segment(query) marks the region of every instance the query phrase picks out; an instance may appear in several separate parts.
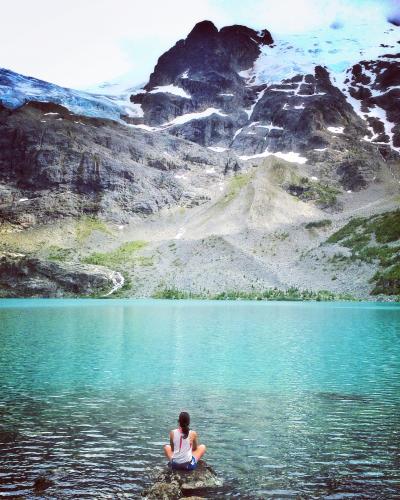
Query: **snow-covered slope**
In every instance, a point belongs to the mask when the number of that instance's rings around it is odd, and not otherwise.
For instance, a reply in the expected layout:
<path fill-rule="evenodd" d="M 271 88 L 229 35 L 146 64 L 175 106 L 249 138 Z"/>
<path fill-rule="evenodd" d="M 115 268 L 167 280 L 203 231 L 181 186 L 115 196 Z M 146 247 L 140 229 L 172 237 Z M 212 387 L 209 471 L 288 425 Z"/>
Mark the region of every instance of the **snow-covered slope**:
<path fill-rule="evenodd" d="M 360 118 L 366 121 L 370 134 L 365 136 L 364 141 L 387 144 L 400 153 L 400 144 L 396 143 L 395 134 L 396 121 L 390 121 L 387 108 L 377 101 L 361 102 L 363 97 L 381 97 L 390 91 L 400 88 L 397 84 L 389 88 L 374 88 L 377 78 L 377 73 L 387 70 L 387 66 L 399 64 L 399 54 L 392 54 L 400 49 L 400 29 L 387 22 L 378 20 L 373 24 L 353 24 L 349 26 L 337 25 L 333 28 L 320 30 L 296 35 L 286 35 L 273 34 L 275 44 L 262 46 L 261 53 L 254 65 L 241 73 L 249 87 L 253 86 L 278 84 L 297 75 L 312 74 L 315 66 L 325 66 L 329 72 L 332 83 L 339 88 Z M 352 75 L 353 67 L 361 61 L 367 61 L 371 63 L 361 65 L 361 77 L 356 82 Z M 361 92 L 359 98 L 355 97 L 356 90 Z M 378 140 L 386 135 L 384 142 Z M 372 122 L 377 125 L 372 128 Z M 400 65 L 396 70 L 400 72 Z"/>
<path fill-rule="evenodd" d="M 360 140 L 389 146 L 392 150 L 400 152 L 400 110 L 397 105 L 400 80 L 385 86 L 378 81 L 382 74 L 400 72 L 399 54 L 400 28 L 378 19 L 374 24 L 335 25 L 329 28 L 296 35 L 273 33 L 273 37 L 265 30 L 259 33 L 244 26 L 232 26 L 218 30 L 209 20 L 198 23 L 183 43 L 179 42 L 161 57 L 147 85 L 132 86 L 133 76 L 101 84 L 85 91 L 68 89 L 0 68 L 0 102 L 12 110 L 31 100 L 57 103 L 80 115 L 128 121 L 130 125 L 152 132 L 163 130 L 209 147 L 230 149 L 243 157 L 252 158 L 278 152 L 299 154 L 310 148 L 325 148 L 325 142 L 305 144 L 302 138 L 292 142 L 293 131 L 283 129 L 288 124 L 298 123 L 296 135 L 304 128 L 301 124 L 314 118 L 328 106 L 336 107 L 336 114 L 322 124 L 315 122 L 314 131 L 346 127 L 352 120 L 345 106 L 350 105 L 356 122 L 362 120 Z M 333 89 L 313 82 L 316 67 L 324 67 Z M 260 127 L 265 129 L 262 137 Z M 338 97 L 336 88 L 342 93 Z"/>
<path fill-rule="evenodd" d="M 315 66 L 325 66 L 334 79 L 340 84 L 344 79 L 345 71 L 361 60 L 376 60 L 392 49 L 399 48 L 400 29 L 389 23 L 377 21 L 374 25 L 366 24 L 354 24 L 346 26 L 317 30 L 299 34 L 287 34 L 281 35 L 273 32 L 274 44 L 262 46 L 260 55 L 252 68 L 249 68 L 247 76 L 249 84 L 253 85 L 278 83 L 284 79 L 287 79 L 299 74 L 307 74 L 312 73 Z"/>
<path fill-rule="evenodd" d="M 15 109 L 30 101 L 50 102 L 62 105 L 76 114 L 93 117 L 102 117 L 116 120 L 120 120 L 121 116 L 136 117 L 142 117 L 143 113 L 139 104 L 130 103 L 129 97 L 133 92 L 129 89 L 124 93 L 113 95 L 94 94 L 62 87 L 31 77 L 22 75 L 0 67 L 0 103 L 11 109 Z"/>

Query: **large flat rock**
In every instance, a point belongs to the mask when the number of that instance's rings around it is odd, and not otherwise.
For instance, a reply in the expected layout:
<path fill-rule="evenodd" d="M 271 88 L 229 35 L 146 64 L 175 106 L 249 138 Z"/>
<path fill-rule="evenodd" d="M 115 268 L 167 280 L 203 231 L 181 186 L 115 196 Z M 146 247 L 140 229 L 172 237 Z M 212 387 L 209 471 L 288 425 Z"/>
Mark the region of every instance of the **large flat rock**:
<path fill-rule="evenodd" d="M 200 460 L 196 469 L 192 471 L 176 471 L 169 468 L 165 469 L 158 475 L 154 484 L 149 489 L 144 492 L 144 497 L 148 499 L 160 499 L 167 500 L 178 499 L 183 497 L 198 498 L 203 498 L 202 494 L 210 495 L 209 491 L 222 487 L 223 481 L 218 477 L 213 469 L 205 461 Z"/>

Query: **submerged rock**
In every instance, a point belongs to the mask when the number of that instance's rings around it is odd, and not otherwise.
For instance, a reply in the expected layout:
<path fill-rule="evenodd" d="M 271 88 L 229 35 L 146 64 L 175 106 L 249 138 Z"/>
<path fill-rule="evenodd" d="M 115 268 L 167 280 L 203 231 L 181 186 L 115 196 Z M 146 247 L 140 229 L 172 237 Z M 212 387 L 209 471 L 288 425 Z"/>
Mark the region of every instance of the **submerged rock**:
<path fill-rule="evenodd" d="M 41 493 L 48 488 L 54 485 L 54 483 L 51 479 L 44 475 L 39 475 L 35 480 L 33 486 L 34 491 L 35 489 L 35 493 L 39 494 Z"/>
<path fill-rule="evenodd" d="M 200 460 L 196 469 L 192 471 L 176 471 L 169 468 L 165 469 L 157 476 L 156 481 L 151 487 L 144 492 L 143 496 L 147 499 L 160 499 L 167 500 L 188 497 L 194 499 L 203 497 L 197 495 L 207 494 L 208 497 L 210 490 L 214 490 L 221 487 L 223 483 L 221 479 L 217 477 L 215 471 L 204 461 Z"/>
<path fill-rule="evenodd" d="M 2 429 L 0 427 L 0 443 L 9 443 L 14 442 L 17 440 L 18 436 L 19 435 L 17 431 L 12 430 Z"/>

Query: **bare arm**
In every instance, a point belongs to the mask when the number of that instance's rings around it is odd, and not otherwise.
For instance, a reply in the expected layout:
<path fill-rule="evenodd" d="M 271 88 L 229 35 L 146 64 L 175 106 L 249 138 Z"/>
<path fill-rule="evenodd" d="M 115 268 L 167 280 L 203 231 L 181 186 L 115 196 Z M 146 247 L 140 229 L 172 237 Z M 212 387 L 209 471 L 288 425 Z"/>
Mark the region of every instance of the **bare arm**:
<path fill-rule="evenodd" d="M 171 449 L 173 453 L 174 450 L 173 434 L 173 431 L 171 431 L 169 435 Z"/>
<path fill-rule="evenodd" d="M 194 431 L 192 431 L 193 440 L 192 441 L 192 451 L 195 451 L 196 450 L 198 445 L 197 438 L 197 433 Z"/>

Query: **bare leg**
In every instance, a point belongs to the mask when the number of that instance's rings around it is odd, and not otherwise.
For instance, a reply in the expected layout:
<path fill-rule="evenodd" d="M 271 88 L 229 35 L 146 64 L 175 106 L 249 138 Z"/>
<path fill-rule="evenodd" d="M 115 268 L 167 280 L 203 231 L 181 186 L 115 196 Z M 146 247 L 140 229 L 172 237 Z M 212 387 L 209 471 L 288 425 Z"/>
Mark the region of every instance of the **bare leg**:
<path fill-rule="evenodd" d="M 197 446 L 196 450 L 192 452 L 192 455 L 195 457 L 196 461 L 199 461 L 206 451 L 206 446 L 202 444 L 201 444 Z"/>
<path fill-rule="evenodd" d="M 164 445 L 164 452 L 167 458 L 171 461 L 172 459 L 173 453 L 170 445 Z"/>

